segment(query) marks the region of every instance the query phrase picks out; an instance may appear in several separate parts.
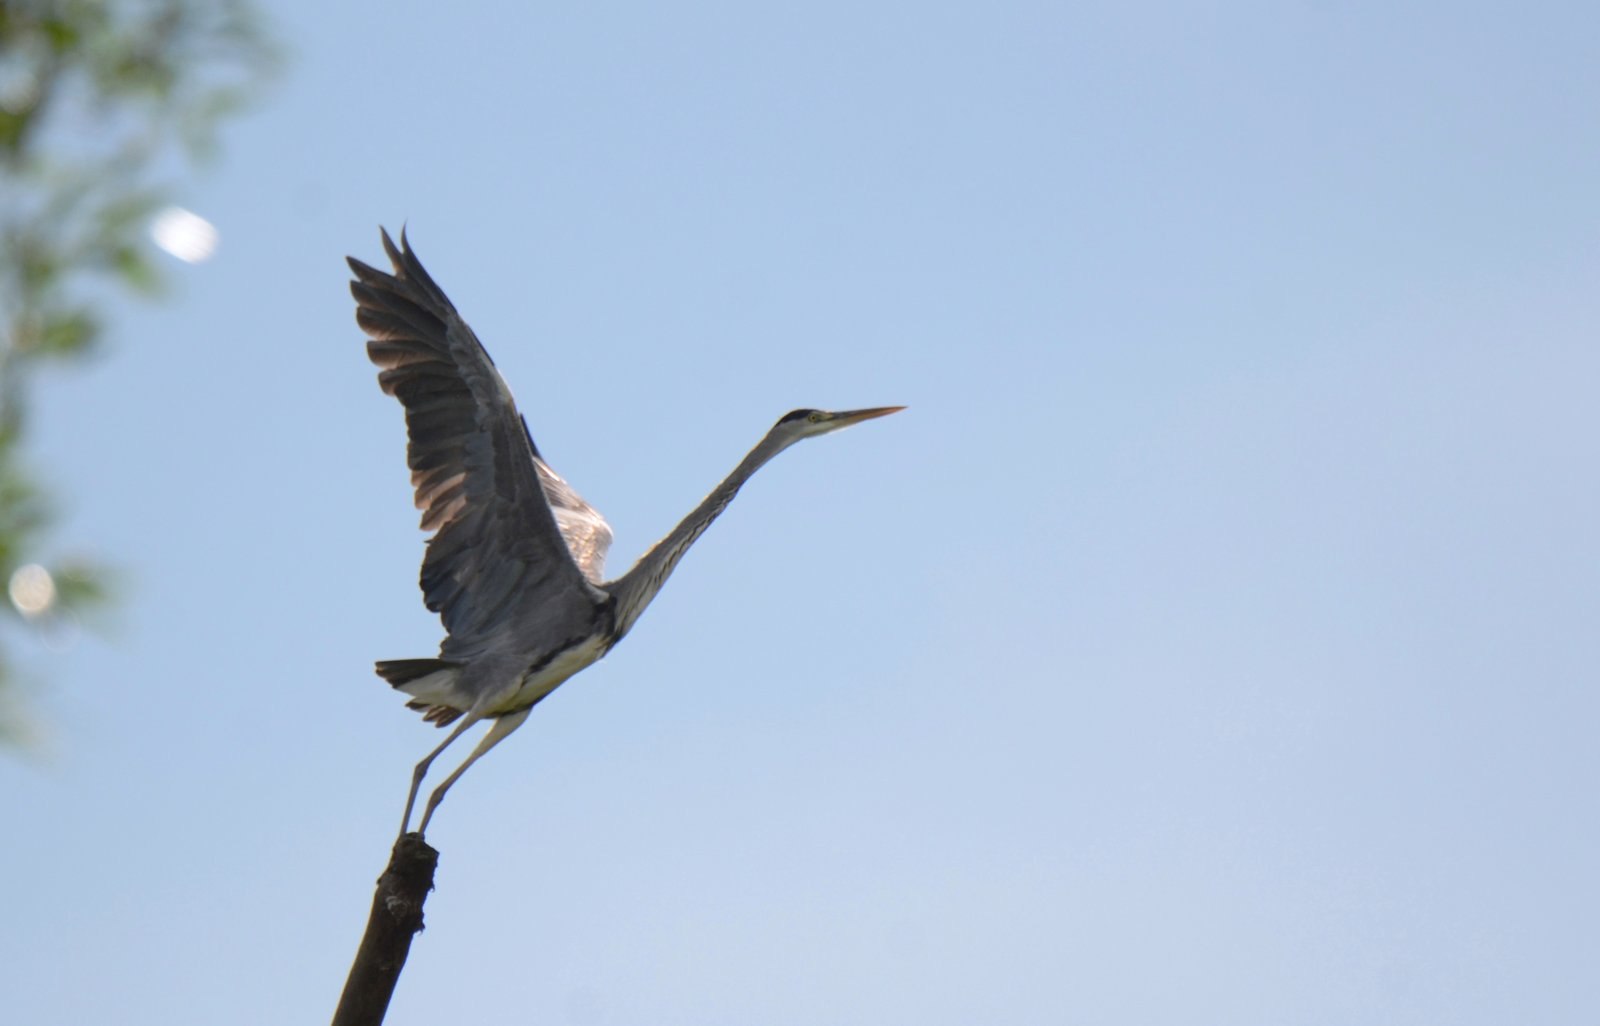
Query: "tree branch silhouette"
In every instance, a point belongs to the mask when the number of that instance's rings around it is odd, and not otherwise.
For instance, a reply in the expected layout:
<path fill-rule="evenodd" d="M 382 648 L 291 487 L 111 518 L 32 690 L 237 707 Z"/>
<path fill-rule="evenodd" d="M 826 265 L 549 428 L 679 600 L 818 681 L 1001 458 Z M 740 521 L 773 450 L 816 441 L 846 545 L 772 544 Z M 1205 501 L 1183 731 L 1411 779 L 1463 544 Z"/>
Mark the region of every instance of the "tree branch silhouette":
<path fill-rule="evenodd" d="M 396 842 L 388 865 L 379 880 L 366 927 L 331 1026 L 377 1026 L 381 1024 L 406 960 L 413 937 L 424 929 L 423 906 L 432 886 L 439 853 L 414 832 L 403 835 Z"/>

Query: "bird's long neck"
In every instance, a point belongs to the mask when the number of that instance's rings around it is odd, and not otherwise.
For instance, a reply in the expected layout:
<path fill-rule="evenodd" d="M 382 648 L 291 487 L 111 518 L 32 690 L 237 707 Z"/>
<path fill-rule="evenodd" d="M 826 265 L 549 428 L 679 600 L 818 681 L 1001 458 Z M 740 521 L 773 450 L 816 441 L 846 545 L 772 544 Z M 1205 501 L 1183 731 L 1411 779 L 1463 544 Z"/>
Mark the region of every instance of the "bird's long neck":
<path fill-rule="evenodd" d="M 615 599 L 616 632 L 618 637 L 628 632 L 667 580 L 684 554 L 730 503 L 744 483 L 761 467 L 790 444 L 793 439 L 779 440 L 776 429 L 764 437 L 721 483 L 667 535 L 642 556 L 630 570 L 607 586 Z"/>

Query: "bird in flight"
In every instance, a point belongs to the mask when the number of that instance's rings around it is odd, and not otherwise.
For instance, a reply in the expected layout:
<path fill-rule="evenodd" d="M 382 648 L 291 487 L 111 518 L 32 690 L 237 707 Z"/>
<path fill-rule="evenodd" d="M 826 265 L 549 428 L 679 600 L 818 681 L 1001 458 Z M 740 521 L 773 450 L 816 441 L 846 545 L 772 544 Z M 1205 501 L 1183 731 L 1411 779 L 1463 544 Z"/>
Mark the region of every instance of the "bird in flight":
<path fill-rule="evenodd" d="M 420 838 L 445 793 L 473 763 L 522 724 L 536 704 L 570 677 L 601 659 L 634 625 L 687 551 L 758 469 L 794 443 L 901 410 L 898 405 L 835 413 L 803 408 L 784 415 L 711 493 L 626 573 L 606 581 L 602 568 L 613 535 L 604 518 L 546 463 L 487 351 L 409 247 L 404 231 L 397 247 L 385 230 L 381 239 L 394 273 L 387 273 L 349 257 L 358 324 L 369 337 L 367 351 L 384 392 L 397 398 L 405 409 L 411 479 L 423 529 L 431 532 L 419 579 L 427 608 L 440 616 L 446 632 L 438 657 L 377 661 L 376 673 L 409 698 L 407 705 L 439 727 L 458 724 L 415 768 L 400 831 L 407 834 L 418 791 L 433 761 L 464 732 L 485 719 L 493 722 L 471 755 L 430 794 L 416 832 Z"/>

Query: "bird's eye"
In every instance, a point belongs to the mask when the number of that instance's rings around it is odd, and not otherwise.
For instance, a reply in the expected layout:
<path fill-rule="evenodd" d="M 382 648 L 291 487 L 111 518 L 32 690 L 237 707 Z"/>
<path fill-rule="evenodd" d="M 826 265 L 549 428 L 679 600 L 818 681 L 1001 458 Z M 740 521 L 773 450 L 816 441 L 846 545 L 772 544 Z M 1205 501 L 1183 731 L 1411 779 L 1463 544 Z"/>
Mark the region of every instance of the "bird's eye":
<path fill-rule="evenodd" d="M 814 424 L 822 422 L 825 415 L 820 411 L 812 411 L 808 416 L 808 421 Z"/>

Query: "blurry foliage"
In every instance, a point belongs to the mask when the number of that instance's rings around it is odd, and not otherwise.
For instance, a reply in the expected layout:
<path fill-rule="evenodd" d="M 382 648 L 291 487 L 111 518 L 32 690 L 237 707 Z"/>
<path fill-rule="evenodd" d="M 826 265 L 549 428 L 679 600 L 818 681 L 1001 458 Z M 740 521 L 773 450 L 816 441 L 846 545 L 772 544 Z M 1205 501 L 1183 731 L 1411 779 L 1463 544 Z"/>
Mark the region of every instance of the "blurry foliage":
<path fill-rule="evenodd" d="M 103 302 L 117 292 L 156 295 L 163 281 L 146 238 L 151 216 L 170 197 L 182 175 L 215 150 L 219 125 L 261 86 L 276 67 L 278 50 L 248 0 L 0 0 L 0 611 L 0 740 L 16 740 L 23 727 L 5 654 L 24 631 L 50 630 L 49 617 L 24 618 L 4 593 L 18 567 L 38 562 L 49 570 L 56 589 L 55 615 L 75 615 L 104 601 L 103 569 L 48 554 L 52 507 L 22 453 L 32 372 L 47 362 L 80 360 L 94 351 L 104 332 Z"/>

